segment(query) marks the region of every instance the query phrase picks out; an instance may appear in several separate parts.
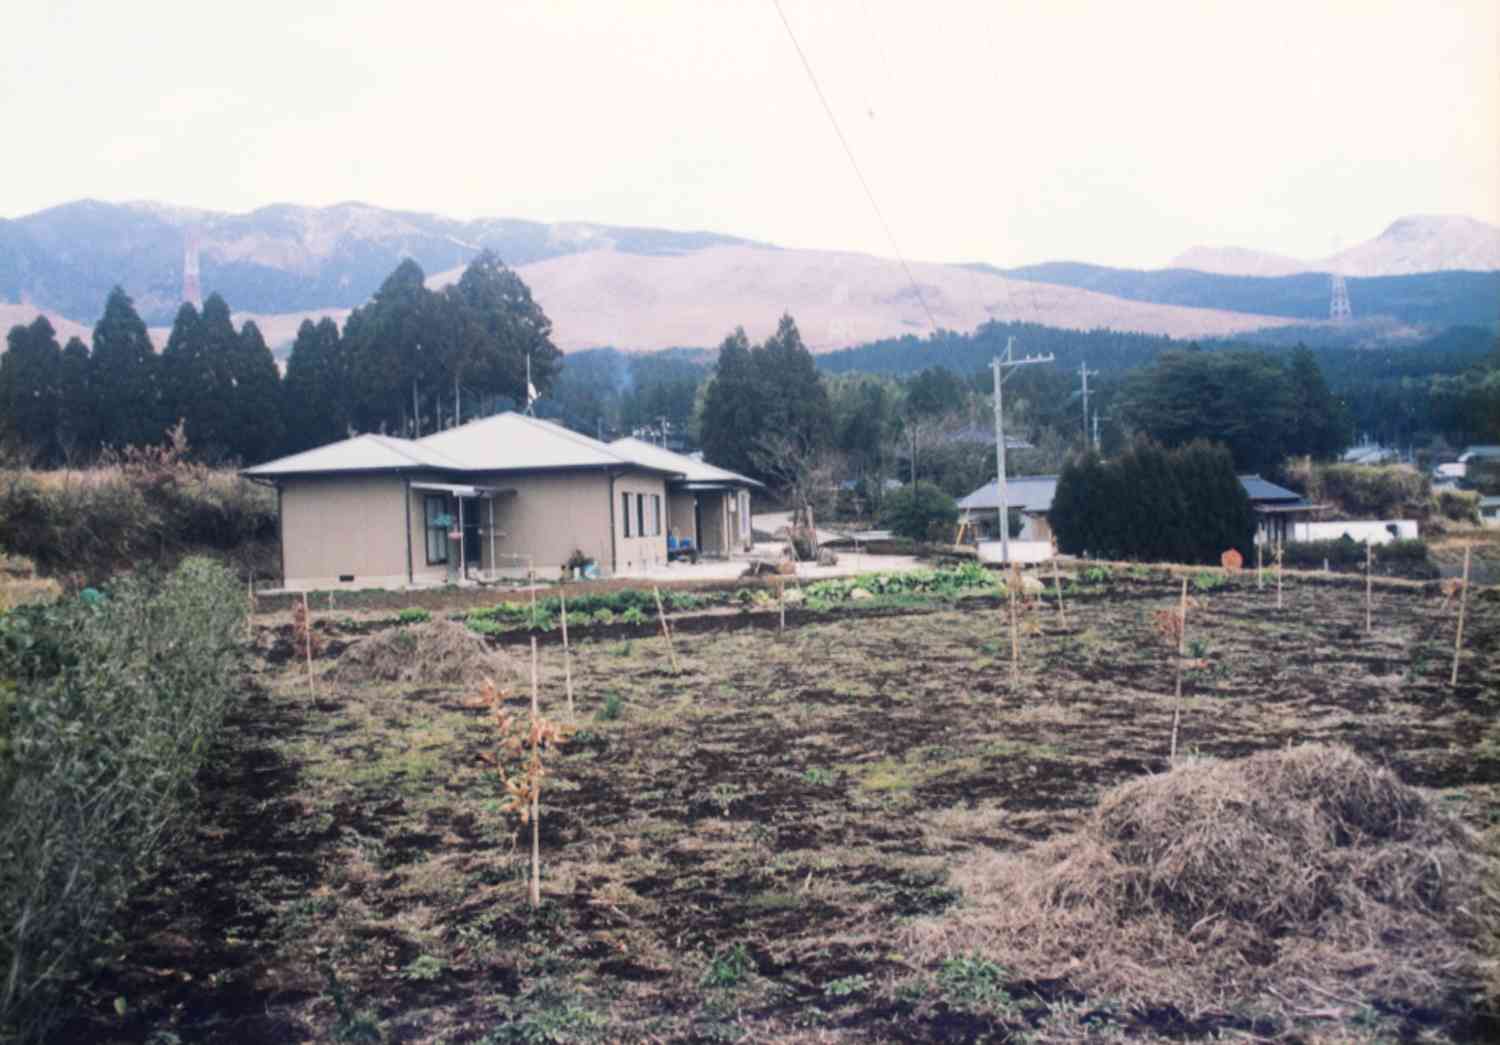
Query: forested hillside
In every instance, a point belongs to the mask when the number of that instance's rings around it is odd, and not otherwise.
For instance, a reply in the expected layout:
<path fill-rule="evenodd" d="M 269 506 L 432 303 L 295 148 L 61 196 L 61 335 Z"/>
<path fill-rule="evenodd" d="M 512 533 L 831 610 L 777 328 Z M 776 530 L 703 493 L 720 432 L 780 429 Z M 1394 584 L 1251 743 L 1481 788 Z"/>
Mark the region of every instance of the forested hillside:
<path fill-rule="evenodd" d="M 1137 270 L 1112 268 L 1073 262 L 1054 262 L 1002 270 L 981 264 L 973 267 L 1013 278 L 1075 287 L 1139 301 L 1244 312 L 1316 321 L 1329 318 L 1330 276 L 1313 272 L 1277 277 L 1219 275 L 1187 269 Z M 1451 271 L 1351 279 L 1346 280 L 1351 306 L 1356 317 L 1385 316 L 1402 323 L 1441 328 L 1456 325 L 1493 326 L 1500 322 L 1500 272 Z"/>

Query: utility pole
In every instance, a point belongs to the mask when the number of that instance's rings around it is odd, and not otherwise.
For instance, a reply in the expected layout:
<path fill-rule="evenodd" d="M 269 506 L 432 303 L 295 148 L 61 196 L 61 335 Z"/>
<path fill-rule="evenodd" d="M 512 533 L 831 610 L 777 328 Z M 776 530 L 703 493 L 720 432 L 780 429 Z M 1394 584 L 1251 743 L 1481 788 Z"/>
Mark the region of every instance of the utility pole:
<path fill-rule="evenodd" d="M 1006 446 L 1004 434 L 1003 407 L 1003 385 L 1010 369 L 1018 366 L 1053 362 L 1055 357 L 1051 354 L 1044 356 L 1031 356 L 1018 360 L 1012 358 L 1014 337 L 1009 337 L 1003 358 L 993 358 L 991 364 L 994 392 L 994 407 L 997 449 L 997 489 L 999 500 L 999 517 L 1003 562 L 1009 564 L 1009 511 L 1006 480 Z"/>
<path fill-rule="evenodd" d="M 1100 448 L 1099 429 L 1099 416 L 1097 408 L 1093 415 L 1093 435 L 1094 447 L 1096 451 Z"/>
<path fill-rule="evenodd" d="M 1088 370 L 1085 362 L 1080 365 L 1080 373 L 1082 384 L 1082 397 L 1084 429 L 1083 430 L 1085 451 L 1088 449 L 1089 441 L 1088 379 L 1091 376 L 1097 376 L 1099 372 Z"/>

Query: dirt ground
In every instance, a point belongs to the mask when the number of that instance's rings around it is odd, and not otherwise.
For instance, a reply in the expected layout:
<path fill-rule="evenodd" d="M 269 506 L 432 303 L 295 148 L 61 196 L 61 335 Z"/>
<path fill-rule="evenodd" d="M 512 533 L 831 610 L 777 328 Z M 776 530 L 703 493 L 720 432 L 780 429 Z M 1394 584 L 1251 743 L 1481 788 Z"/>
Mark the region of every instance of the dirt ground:
<path fill-rule="evenodd" d="M 1177 582 L 1144 570 L 1072 590 L 1065 627 L 1050 599 L 1024 620 L 1019 684 L 1011 681 L 1009 632 L 993 595 L 949 604 L 872 606 L 861 614 L 794 612 L 780 635 L 772 613 L 726 613 L 679 625 L 675 675 L 662 637 L 649 629 L 576 636 L 572 666 L 579 730 L 550 765 L 541 803 L 542 908 L 526 904 L 527 837 L 501 809 L 502 788 L 481 755 L 494 749 L 493 727 L 464 691 L 420 686 L 346 686 L 331 681 L 336 658 L 374 625 L 361 621 L 323 648 L 314 692 L 283 625 L 262 625 L 244 699 L 203 786 L 201 826 L 123 915 L 109 957 L 79 990 L 80 1013 L 63 1040 L 114 1042 L 976 1041 L 981 1040 L 1490 1040 L 1496 1029 L 1449 999 L 1368 999 L 1284 1024 L 1245 1010 L 1190 1022 L 1171 1009 L 1129 1010 L 1054 982 L 1004 979 L 1005 955 L 953 956 L 961 964 L 927 968 L 902 953 L 904 925 L 964 902 L 947 877 L 952 863 L 982 848 L 1016 851 L 1076 825 L 1102 788 L 1167 767 L 1174 670 L 1150 618 L 1177 602 Z M 1500 825 L 1500 599 L 1492 591 L 1470 601 L 1459 686 L 1448 686 L 1457 605 L 1421 587 L 1376 590 L 1373 634 L 1365 635 L 1362 586 L 1295 579 L 1282 607 L 1250 577 L 1195 594 L 1186 632 L 1197 666 L 1188 674 L 1180 744 L 1190 753 L 1226 758 L 1306 740 L 1342 742 L 1441 796 L 1442 805 L 1479 830 Z M 562 653 L 552 632 L 542 650 L 541 701 L 547 714 L 565 719 Z M 979 997 L 952 969 L 1000 969 L 994 990 Z M 527 634 L 495 637 L 524 664 Z M 528 701 L 525 683 L 511 679 L 515 709 Z"/>

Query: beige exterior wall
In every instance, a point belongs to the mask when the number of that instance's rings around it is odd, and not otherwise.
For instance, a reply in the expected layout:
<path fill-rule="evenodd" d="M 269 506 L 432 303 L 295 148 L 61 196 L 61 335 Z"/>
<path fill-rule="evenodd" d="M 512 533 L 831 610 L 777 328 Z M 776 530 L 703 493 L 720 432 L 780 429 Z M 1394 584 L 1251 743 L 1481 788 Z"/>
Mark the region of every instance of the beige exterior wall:
<path fill-rule="evenodd" d="M 667 510 L 666 485 L 663 477 L 640 473 L 629 473 L 615 479 L 614 506 L 617 554 L 616 575 L 630 575 L 665 564 L 667 560 Z M 644 496 L 646 533 L 643 537 L 637 532 L 637 496 Z M 630 495 L 631 514 L 629 527 L 630 537 L 625 537 L 622 500 L 625 493 Z M 653 496 L 660 499 L 660 526 L 653 524 Z M 608 564 L 607 554 L 601 561 Z"/>
<path fill-rule="evenodd" d="M 616 477 L 613 486 L 613 522 L 617 536 L 611 548 L 611 482 L 603 471 L 525 475 L 473 475 L 464 482 L 505 491 L 494 499 L 492 542 L 489 499 L 478 500 L 480 568 L 524 575 L 529 563 L 539 577 L 554 578 L 577 549 L 594 560 L 605 573 L 612 569 L 612 551 L 618 556 L 618 573 L 638 572 L 648 565 L 666 562 L 667 500 L 663 479 L 637 472 Z M 442 583 L 449 575 L 447 566 L 426 567 L 423 491 L 413 490 L 411 518 L 415 582 Z M 661 532 L 636 536 L 635 495 L 642 494 L 648 531 L 653 530 L 653 496 L 660 498 Z M 631 495 L 631 538 L 624 538 L 621 497 L 628 491 Z M 449 556 L 455 564 L 459 561 L 459 546 L 453 541 Z M 456 515 L 457 509 L 451 502 L 448 510 Z M 466 502 L 466 516 L 474 502 Z"/>
<path fill-rule="evenodd" d="M 301 590 L 399 586 L 408 582 L 401 478 L 390 477 L 290 480 L 283 485 L 280 498 L 282 543 L 285 587 Z"/>
<path fill-rule="evenodd" d="M 665 563 L 671 509 L 663 477 L 633 471 L 611 480 L 603 471 L 518 476 L 471 476 L 463 483 L 506 491 L 494 499 L 492 540 L 490 501 L 465 501 L 465 517 L 477 505 L 481 569 L 511 570 L 522 576 L 530 563 L 539 577 L 555 577 L 576 549 L 595 560 L 603 572 L 630 575 Z M 449 563 L 428 564 L 425 499 L 432 491 L 409 490 L 401 477 L 349 478 L 287 480 L 280 496 L 285 585 L 294 590 L 439 585 L 460 577 L 461 542 L 446 541 Z M 625 537 L 622 496 L 630 494 L 630 538 Z M 646 534 L 637 532 L 637 496 L 643 497 Z M 448 496 L 444 510 L 458 517 L 457 501 Z M 412 477 L 410 481 L 452 482 L 435 477 Z M 690 528 L 693 512 L 689 497 L 686 518 Z"/>

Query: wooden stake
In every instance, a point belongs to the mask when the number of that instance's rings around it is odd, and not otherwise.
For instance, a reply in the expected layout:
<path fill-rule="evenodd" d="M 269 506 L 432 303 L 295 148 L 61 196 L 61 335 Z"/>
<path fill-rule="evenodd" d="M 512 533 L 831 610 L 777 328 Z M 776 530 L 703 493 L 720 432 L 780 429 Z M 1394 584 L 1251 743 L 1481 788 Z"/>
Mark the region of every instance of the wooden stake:
<path fill-rule="evenodd" d="M 784 634 L 785 624 L 785 610 L 784 597 L 785 581 L 778 581 L 777 587 L 778 593 L 779 623 L 779 632 Z"/>
<path fill-rule="evenodd" d="M 1372 546 L 1367 541 L 1366 582 L 1366 632 L 1368 636 L 1372 631 L 1372 561 L 1373 557 Z"/>
<path fill-rule="evenodd" d="M 536 591 L 534 569 L 534 564 L 532 559 L 528 556 L 528 587 L 530 595 L 531 628 L 535 629 L 537 625 L 536 610 Z"/>
<path fill-rule="evenodd" d="M 1458 680 L 1458 676 L 1467 598 L 1469 583 L 1471 544 L 1466 544 L 1465 549 L 1464 565 L 1455 643 L 1454 657 L 1450 685 L 1456 687 Z"/>
<path fill-rule="evenodd" d="M 568 634 L 565 586 L 559 588 L 561 629 L 564 654 L 565 686 L 568 711 L 570 718 L 576 717 L 575 712 L 573 688 L 571 676 L 570 648 Z"/>
<path fill-rule="evenodd" d="M 316 689 L 313 670 L 312 657 L 312 622 L 306 593 L 304 590 L 301 594 L 301 603 L 303 611 L 303 622 L 305 630 L 305 650 L 310 692 L 316 696 Z"/>
<path fill-rule="evenodd" d="M 1009 621 L 1012 652 L 1011 665 L 1011 680 L 1013 687 L 1019 684 L 1019 647 L 1015 589 L 1017 585 L 1014 581 L 1018 576 L 1018 570 L 1012 582 L 1007 584 L 1009 608 Z"/>
<path fill-rule="evenodd" d="M 256 601 L 254 591 L 254 575 L 252 570 L 247 581 L 247 604 L 248 608 L 247 619 L 247 639 L 253 641 L 254 637 L 254 616 L 256 612 Z"/>
<path fill-rule="evenodd" d="M 1059 617 L 1061 627 L 1066 628 L 1067 624 L 1063 592 L 1060 576 L 1060 571 L 1055 552 L 1052 559 L 1054 570 L 1054 583 L 1056 588 Z"/>
<path fill-rule="evenodd" d="M 659 588 L 654 586 L 653 591 L 658 609 L 661 626 L 668 648 L 674 675 L 680 672 L 677 660 L 670 630 L 665 613 L 663 603 L 659 592 Z"/>
<path fill-rule="evenodd" d="M 1275 557 L 1277 592 L 1277 606 L 1278 610 L 1283 609 L 1282 578 L 1282 573 L 1283 567 L 1282 563 L 1284 551 L 1282 545 L 1278 543 Z"/>
<path fill-rule="evenodd" d="M 1180 720 L 1182 696 L 1182 665 L 1185 654 L 1185 640 L 1187 605 L 1187 590 L 1188 580 L 1184 576 L 1182 583 L 1179 613 L 1179 628 L 1175 691 L 1174 714 L 1170 750 L 1170 761 L 1175 761 Z"/>
<path fill-rule="evenodd" d="M 533 910 L 540 907 L 539 819 L 539 788 L 533 792 L 531 812 L 531 827 L 532 825 L 530 900 Z M 534 634 L 531 638 L 531 709 L 533 724 L 539 716 L 538 647 Z M 533 750 L 533 759 L 537 755 Z"/>
<path fill-rule="evenodd" d="M 1256 567 L 1257 571 L 1257 591 L 1263 590 L 1263 546 L 1260 542 L 1256 544 L 1257 563 Z"/>

